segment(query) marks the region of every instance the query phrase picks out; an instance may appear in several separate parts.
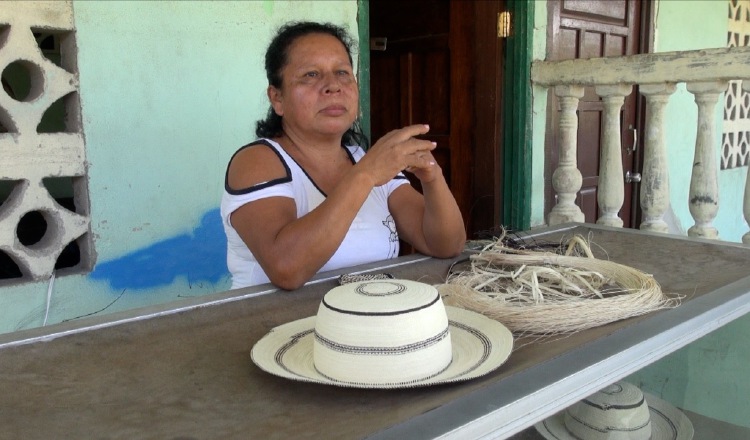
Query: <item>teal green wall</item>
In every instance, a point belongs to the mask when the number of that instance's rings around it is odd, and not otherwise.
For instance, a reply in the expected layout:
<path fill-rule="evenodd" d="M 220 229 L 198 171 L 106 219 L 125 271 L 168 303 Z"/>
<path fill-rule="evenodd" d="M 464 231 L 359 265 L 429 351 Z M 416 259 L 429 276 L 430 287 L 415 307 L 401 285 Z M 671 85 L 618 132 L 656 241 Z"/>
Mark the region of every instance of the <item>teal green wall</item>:
<path fill-rule="evenodd" d="M 629 380 L 681 407 L 721 420 L 750 428 L 750 382 L 747 375 L 750 358 L 750 317 L 746 316 L 729 324 L 631 376 Z M 658 10 L 655 47 L 658 52 L 696 49 L 726 46 L 727 22 L 727 7 L 725 1 L 660 1 Z M 674 212 L 685 232 L 694 223 L 689 213 L 687 202 L 695 141 L 695 125 L 697 110 L 693 96 L 686 91 L 683 83 L 671 99 L 667 109 L 666 118 L 671 197 Z M 715 224 L 722 239 L 739 242 L 747 229 L 741 211 L 747 167 L 718 172 L 720 191 L 720 208 Z M 717 144 L 719 146 L 723 106 L 719 104 L 716 109 L 717 127 Z M 717 146 L 717 167 L 720 162 L 720 151 Z"/>
<path fill-rule="evenodd" d="M 705 0 L 701 1 L 659 1 L 656 23 L 655 52 L 664 52 L 710 48 L 726 47 L 728 26 L 727 2 L 722 0 Z M 694 96 L 685 90 L 685 84 L 679 84 L 677 90 L 671 97 L 665 113 L 667 150 L 670 160 L 669 165 L 671 209 L 677 222 L 675 232 L 684 233 L 695 223 L 689 211 L 689 188 L 695 147 L 697 112 Z M 718 171 L 719 187 L 719 211 L 714 223 L 722 240 L 738 242 L 748 229 L 741 211 L 747 167 Z M 723 96 L 715 108 L 716 154 L 717 168 L 721 159 L 721 137 L 723 113 Z"/>
<path fill-rule="evenodd" d="M 262 54 L 276 27 L 289 20 L 329 21 L 347 26 L 355 39 L 357 35 L 357 1 L 134 1 L 130 2 L 80 1 L 73 2 L 83 123 L 88 166 L 91 225 L 97 261 L 92 274 L 60 276 L 53 283 L 48 324 L 95 313 L 121 310 L 226 290 L 229 286 L 225 260 L 225 240 L 217 211 L 222 192 L 225 167 L 234 150 L 254 139 L 254 122 L 268 110 Z M 49 282 L 3 287 L 0 297 L 0 333 L 43 325 Z"/>
<path fill-rule="evenodd" d="M 750 382 L 747 375 L 750 358 L 750 344 L 747 336 L 750 332 L 750 320 L 747 316 L 732 322 L 632 375 L 626 379 L 647 391 L 662 397 L 677 406 L 715 419 L 750 428 L 750 401 L 748 397 L 750 390 Z"/>

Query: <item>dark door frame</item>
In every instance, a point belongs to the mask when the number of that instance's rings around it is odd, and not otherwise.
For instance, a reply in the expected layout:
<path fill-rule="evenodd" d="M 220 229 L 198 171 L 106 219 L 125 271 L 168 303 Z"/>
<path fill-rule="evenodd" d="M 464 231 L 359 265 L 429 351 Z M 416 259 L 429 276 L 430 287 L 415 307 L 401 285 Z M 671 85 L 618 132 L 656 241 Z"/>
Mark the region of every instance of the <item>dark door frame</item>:
<path fill-rule="evenodd" d="M 496 217 L 501 225 L 508 229 L 521 230 L 530 228 L 531 211 L 532 165 L 532 122 L 530 68 L 533 52 L 534 6 L 535 0 L 505 2 L 512 18 L 511 35 L 504 40 L 502 84 L 501 118 L 498 123 L 502 145 L 498 149 L 501 153 L 497 158 L 500 172 L 499 183 L 502 187 L 495 205 Z M 358 71 L 360 90 L 361 125 L 366 135 L 370 135 L 369 117 L 370 113 L 369 0 L 358 0 L 358 34 L 360 45 L 365 44 L 364 48 L 360 48 Z"/>

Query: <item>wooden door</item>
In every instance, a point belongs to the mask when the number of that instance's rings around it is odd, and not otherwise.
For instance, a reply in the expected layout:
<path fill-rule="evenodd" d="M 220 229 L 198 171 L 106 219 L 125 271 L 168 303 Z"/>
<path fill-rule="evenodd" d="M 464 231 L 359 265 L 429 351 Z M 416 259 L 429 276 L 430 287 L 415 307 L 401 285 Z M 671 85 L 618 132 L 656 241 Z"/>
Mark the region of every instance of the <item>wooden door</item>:
<path fill-rule="evenodd" d="M 548 59 L 555 60 L 630 55 L 642 52 L 646 46 L 642 45 L 642 8 L 646 2 L 638 0 L 548 0 Z M 599 162 L 602 133 L 603 103 L 590 86 L 580 102 L 578 110 L 578 138 L 577 151 L 578 165 L 584 181 L 576 199 L 584 214 L 586 222 L 593 223 L 598 219 L 597 187 L 599 182 Z M 640 150 L 637 146 L 638 137 L 639 105 L 636 90 L 626 98 L 621 112 L 623 180 L 626 172 L 636 172 Z M 555 202 L 551 181 L 551 176 L 558 164 L 558 146 L 555 135 L 559 114 L 559 108 L 556 98 L 550 92 L 549 109 L 558 111 L 548 111 L 546 148 L 547 166 L 547 207 L 546 212 L 550 211 Z M 637 182 L 626 183 L 624 204 L 620 213 L 625 227 L 636 227 L 637 191 Z"/>
<path fill-rule="evenodd" d="M 393 129 L 416 123 L 428 123 L 431 131 L 424 137 L 438 143 L 434 154 L 456 199 L 467 226 L 467 234 L 471 239 L 477 231 L 490 229 L 498 217 L 500 188 L 495 184 L 499 179 L 499 102 L 500 46 L 495 35 L 496 17 L 502 1 L 460 2 L 444 0 L 369 1 L 371 126 L 373 141 Z M 478 78 L 478 66 L 484 74 Z M 419 189 L 419 183 L 413 181 L 414 186 Z"/>

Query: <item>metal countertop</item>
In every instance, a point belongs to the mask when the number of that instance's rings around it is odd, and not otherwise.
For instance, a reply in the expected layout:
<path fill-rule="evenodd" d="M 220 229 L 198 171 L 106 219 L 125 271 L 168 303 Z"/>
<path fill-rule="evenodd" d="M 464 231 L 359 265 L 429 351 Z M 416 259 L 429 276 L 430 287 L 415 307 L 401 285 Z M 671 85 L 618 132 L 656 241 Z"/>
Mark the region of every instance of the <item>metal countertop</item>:
<path fill-rule="evenodd" d="M 322 295 L 336 285 L 337 275 L 358 271 L 388 272 L 400 277 L 431 283 L 441 283 L 454 260 L 437 260 L 416 255 L 321 275 L 304 287 L 292 292 L 274 292 L 267 286 L 236 290 L 142 309 L 87 318 L 37 329 L 0 335 L 0 438 L 201 439 L 240 438 L 502 438 L 513 434 L 750 311 L 750 248 L 735 244 L 587 225 L 566 225 L 533 231 L 534 239 L 556 241 L 579 232 L 593 241 L 595 253 L 651 273 L 666 292 L 686 295 L 682 306 L 546 341 L 515 340 L 517 347 L 503 366 L 485 377 L 463 383 L 402 390 L 358 390 L 284 380 L 259 370 L 250 360 L 251 346 L 276 325 L 315 314 Z"/>

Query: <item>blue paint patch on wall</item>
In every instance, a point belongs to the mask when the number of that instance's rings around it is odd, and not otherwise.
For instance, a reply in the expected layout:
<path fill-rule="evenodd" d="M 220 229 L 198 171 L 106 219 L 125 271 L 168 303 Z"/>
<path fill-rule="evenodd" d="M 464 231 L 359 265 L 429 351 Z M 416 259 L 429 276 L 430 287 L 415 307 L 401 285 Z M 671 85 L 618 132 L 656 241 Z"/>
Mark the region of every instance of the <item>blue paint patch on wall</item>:
<path fill-rule="evenodd" d="M 130 289 L 145 289 L 168 285 L 174 282 L 177 277 L 185 276 L 189 284 L 204 282 L 216 283 L 229 275 L 226 263 L 226 238 L 221 221 L 219 208 L 207 212 L 202 218 L 200 225 L 190 234 L 185 234 L 157 242 L 147 247 L 110 261 L 98 264 L 90 276 L 94 279 L 107 281 L 114 290 Z"/>

